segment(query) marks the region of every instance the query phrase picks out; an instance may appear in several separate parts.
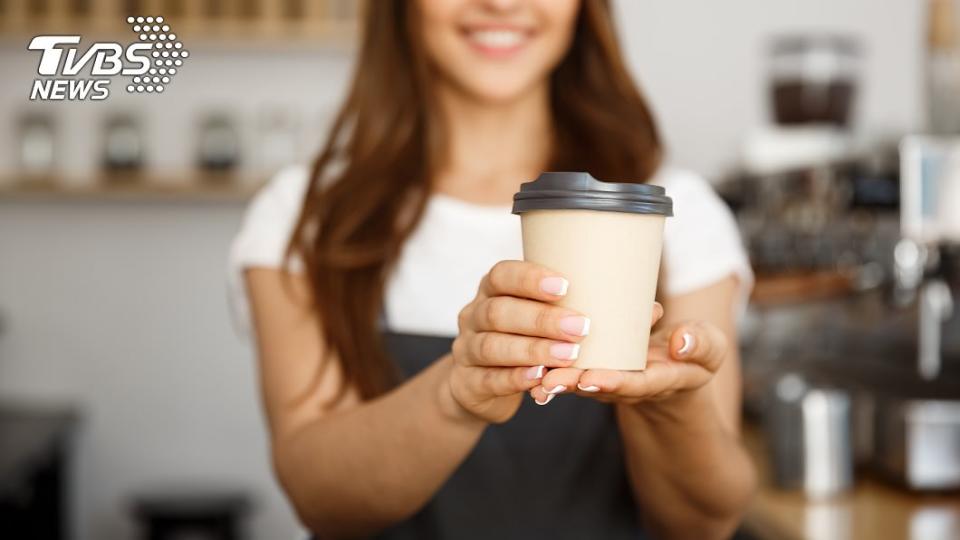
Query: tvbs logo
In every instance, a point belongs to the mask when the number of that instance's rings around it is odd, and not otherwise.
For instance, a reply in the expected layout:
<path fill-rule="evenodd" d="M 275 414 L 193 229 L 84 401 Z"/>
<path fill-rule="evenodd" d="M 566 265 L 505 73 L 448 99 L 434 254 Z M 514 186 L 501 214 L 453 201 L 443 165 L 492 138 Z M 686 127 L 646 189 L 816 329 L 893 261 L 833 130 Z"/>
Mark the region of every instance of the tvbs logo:
<path fill-rule="evenodd" d="M 76 101 L 81 100 L 101 101 L 109 97 L 111 79 L 116 76 L 131 77 L 125 89 L 131 93 L 162 93 L 189 54 L 161 17 L 128 17 L 127 22 L 139 36 L 139 41 L 124 46 L 113 42 L 95 42 L 81 52 L 81 35 L 46 35 L 34 37 L 28 46 L 29 50 L 41 52 L 37 72 L 42 78 L 34 79 L 30 94 L 30 100 Z M 84 78 L 81 73 L 89 73 L 89 78 Z"/>

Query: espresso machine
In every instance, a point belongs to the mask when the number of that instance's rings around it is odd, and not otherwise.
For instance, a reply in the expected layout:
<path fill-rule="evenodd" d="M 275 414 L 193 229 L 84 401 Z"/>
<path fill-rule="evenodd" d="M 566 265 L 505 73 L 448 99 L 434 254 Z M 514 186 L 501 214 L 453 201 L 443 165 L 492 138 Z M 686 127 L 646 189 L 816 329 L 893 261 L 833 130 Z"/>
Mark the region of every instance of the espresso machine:
<path fill-rule="evenodd" d="M 935 380 L 941 371 L 944 328 L 955 314 L 954 301 L 958 278 L 957 256 L 960 245 L 960 139 L 941 139 L 926 137 L 907 137 L 901 145 L 901 239 L 895 250 L 896 301 L 904 306 L 916 301 L 919 312 L 917 332 L 918 338 L 918 373 L 924 380 Z"/>
<path fill-rule="evenodd" d="M 772 121 L 745 139 L 740 164 L 717 189 L 734 211 L 758 279 L 741 333 L 746 415 L 760 421 L 771 450 L 775 485 L 785 489 L 800 489 L 813 498 L 832 496 L 851 489 L 860 473 L 877 474 L 913 491 L 960 490 L 960 138 L 913 136 L 902 139 L 856 139 L 851 111 L 858 92 L 860 48 L 854 38 L 841 36 L 787 36 L 773 40 L 769 55 L 768 95 Z"/>
<path fill-rule="evenodd" d="M 960 140 L 910 136 L 881 159 L 864 158 L 860 164 L 834 165 L 827 181 L 819 182 L 813 173 L 772 176 L 730 183 L 741 194 L 734 206 L 758 276 L 829 273 L 847 277 L 843 288 L 830 285 L 826 294 L 810 286 L 773 303 L 756 294 L 742 335 L 747 413 L 761 420 L 771 448 L 777 485 L 816 497 L 840 493 L 853 487 L 853 478 L 866 471 L 912 491 L 933 492 L 960 490 Z"/>
<path fill-rule="evenodd" d="M 888 385 L 874 396 L 875 410 L 873 464 L 880 470 L 910 488 L 922 490 L 948 490 L 960 488 L 960 326 L 960 139 L 910 136 L 901 143 L 900 239 L 894 250 L 894 289 L 892 300 L 900 309 L 915 313 L 916 348 L 914 374 L 901 374 L 901 380 Z"/>

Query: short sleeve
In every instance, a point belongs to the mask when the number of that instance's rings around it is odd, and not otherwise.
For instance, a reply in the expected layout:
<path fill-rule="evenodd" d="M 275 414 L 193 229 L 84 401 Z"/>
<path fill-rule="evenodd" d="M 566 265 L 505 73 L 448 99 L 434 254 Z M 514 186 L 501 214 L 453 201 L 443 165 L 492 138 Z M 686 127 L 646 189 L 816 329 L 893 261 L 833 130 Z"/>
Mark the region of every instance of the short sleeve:
<path fill-rule="evenodd" d="M 744 309 L 753 286 L 754 276 L 732 212 L 705 179 L 695 174 L 673 169 L 663 169 L 653 182 L 664 187 L 674 203 L 674 217 L 667 218 L 664 230 L 663 264 L 664 292 L 669 295 L 684 294 L 713 284 L 731 275 L 738 276 L 741 290 L 741 300 L 738 313 Z"/>
<path fill-rule="evenodd" d="M 284 264 L 286 249 L 300 212 L 306 189 L 309 183 L 309 172 L 306 167 L 299 166 L 282 169 L 253 197 L 244 214 L 239 231 L 234 238 L 229 253 L 228 270 L 229 301 L 235 324 L 244 333 L 248 333 L 250 325 L 250 312 L 243 275 L 245 269 L 252 267 L 281 268 Z M 299 260 L 291 259 L 291 271 L 299 271 L 302 267 Z"/>

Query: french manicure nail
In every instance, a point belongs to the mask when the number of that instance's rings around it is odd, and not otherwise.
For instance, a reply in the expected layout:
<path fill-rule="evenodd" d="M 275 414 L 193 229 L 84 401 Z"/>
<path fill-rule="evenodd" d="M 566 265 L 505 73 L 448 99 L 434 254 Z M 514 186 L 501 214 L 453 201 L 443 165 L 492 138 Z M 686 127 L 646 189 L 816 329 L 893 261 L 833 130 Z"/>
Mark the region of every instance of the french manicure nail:
<path fill-rule="evenodd" d="M 542 291 L 553 295 L 562 296 L 566 294 L 568 289 L 569 283 L 565 278 L 559 277 L 545 277 L 540 282 L 540 288 Z"/>
<path fill-rule="evenodd" d="M 583 386 L 578 383 L 577 387 L 582 391 L 587 392 L 599 392 L 600 388 L 597 386 L 593 385 Z"/>
<path fill-rule="evenodd" d="M 683 356 L 687 355 L 695 346 L 695 339 L 693 335 L 689 333 L 684 333 L 682 336 L 683 341 L 683 345 L 678 351 L 678 355 Z"/>
<path fill-rule="evenodd" d="M 590 328 L 590 319 L 582 316 L 568 316 L 560 319 L 559 325 L 561 330 L 566 334 L 578 336 L 584 336 L 588 335 Z"/>
<path fill-rule="evenodd" d="M 568 343 L 556 343 L 549 346 L 550 355 L 557 359 L 566 360 L 574 360 L 578 358 L 580 348 L 580 344 Z"/>
<path fill-rule="evenodd" d="M 562 392 L 566 390 L 567 387 L 564 385 L 557 385 L 551 389 L 548 390 L 544 388 L 545 392 L 550 395 L 554 395 Z"/>
<path fill-rule="evenodd" d="M 553 394 L 548 394 L 545 399 L 541 402 L 541 401 L 535 399 L 535 403 L 542 406 L 547 404 L 556 396 Z"/>
<path fill-rule="evenodd" d="M 539 366 L 535 366 L 530 368 L 526 371 L 525 376 L 527 380 L 534 380 L 542 378 L 545 366 L 541 365 Z"/>

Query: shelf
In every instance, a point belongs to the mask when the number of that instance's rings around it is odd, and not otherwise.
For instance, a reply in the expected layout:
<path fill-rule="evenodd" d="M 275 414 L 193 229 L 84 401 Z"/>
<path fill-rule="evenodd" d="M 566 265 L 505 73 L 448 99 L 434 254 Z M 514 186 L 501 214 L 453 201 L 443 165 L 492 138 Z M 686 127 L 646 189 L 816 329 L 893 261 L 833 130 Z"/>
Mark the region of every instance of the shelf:
<path fill-rule="evenodd" d="M 754 306 L 763 307 L 772 307 L 841 297 L 848 294 L 854 290 L 852 277 L 847 274 L 839 271 L 817 271 L 815 272 L 796 272 L 772 275 L 758 274 L 751 298 L 751 302 Z"/>
<path fill-rule="evenodd" d="M 0 0 L 0 40 L 22 40 L 38 34 L 75 34 L 83 36 L 84 40 L 137 38 L 126 21 L 128 16 L 162 16 L 166 24 L 189 46 L 214 42 L 232 43 L 265 42 L 341 45 L 354 44 L 357 31 L 357 16 L 361 3 L 354 0 L 85 0 L 47 0 L 41 3 L 34 0 Z"/>
<path fill-rule="evenodd" d="M 350 22 L 293 23 L 263 26 L 247 21 L 214 21 L 210 22 L 181 24 L 178 33 L 188 48 L 200 46 L 206 48 L 221 46 L 233 48 L 245 46 L 286 46 L 331 48 L 335 50 L 353 50 L 357 43 L 357 32 L 354 24 Z M 14 28 L 4 27 L 0 22 L 0 44 L 23 46 L 33 37 L 40 34 L 75 34 L 83 36 L 83 42 L 101 41 L 136 42 L 136 36 L 127 30 L 104 27 L 89 28 L 79 25 L 44 26 L 38 29 L 33 26 Z"/>
<path fill-rule="evenodd" d="M 175 181 L 152 177 L 101 180 L 84 185 L 71 186 L 56 182 L 40 181 L 0 182 L 0 202 L 61 201 L 196 202 L 244 203 L 252 197 L 262 184 L 243 177 L 218 177 L 211 175 L 195 175 L 185 180 L 181 176 Z"/>

